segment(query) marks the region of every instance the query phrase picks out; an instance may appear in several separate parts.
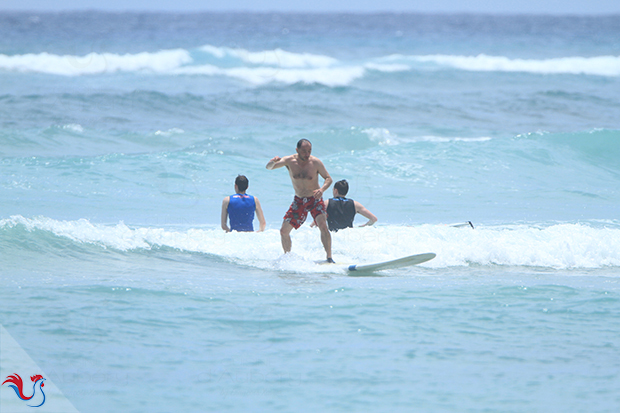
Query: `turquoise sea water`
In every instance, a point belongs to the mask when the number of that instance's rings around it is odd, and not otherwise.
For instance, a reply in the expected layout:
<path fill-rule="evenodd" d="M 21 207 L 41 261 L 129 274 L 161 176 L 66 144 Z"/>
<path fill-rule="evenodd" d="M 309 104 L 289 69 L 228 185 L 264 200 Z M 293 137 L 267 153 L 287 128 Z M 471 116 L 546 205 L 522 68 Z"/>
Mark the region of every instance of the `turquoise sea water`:
<path fill-rule="evenodd" d="M 616 412 L 620 407 L 620 216 L 620 28 L 620 17 L 482 16 L 475 15 L 115 14 L 89 12 L 48 14 L 0 13 L 0 323 L 38 366 L 39 372 L 0 370 L 1 376 L 43 374 L 78 411 L 227 411 Z M 294 192 L 286 171 L 264 169 L 270 157 L 292 154 L 299 138 L 308 138 L 334 179 L 348 179 L 352 196 L 380 218 L 376 226 L 342 231 L 333 235 L 334 259 L 343 264 L 381 261 L 431 251 L 438 257 L 419 266 L 351 278 L 340 266 L 315 265 L 324 255 L 317 230 L 306 225 L 292 234 L 293 252 L 283 256 L 278 231 Z M 268 222 L 265 233 L 224 233 L 219 227 L 221 200 L 232 193 L 236 174 L 248 175 L 251 193 L 259 197 Z M 15 393 L 3 384 L 0 401 L 16 398 Z M 476 229 L 449 226 L 471 220 Z M 42 407 L 55 411 L 52 398 Z"/>

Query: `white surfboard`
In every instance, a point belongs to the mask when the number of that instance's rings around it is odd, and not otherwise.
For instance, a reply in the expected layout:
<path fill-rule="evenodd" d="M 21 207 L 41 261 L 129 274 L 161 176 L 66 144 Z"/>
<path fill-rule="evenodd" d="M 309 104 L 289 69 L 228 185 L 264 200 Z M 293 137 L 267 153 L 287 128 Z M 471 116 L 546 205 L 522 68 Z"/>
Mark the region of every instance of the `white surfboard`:
<path fill-rule="evenodd" d="M 459 228 L 469 228 L 474 229 L 474 226 L 472 222 L 471 221 L 467 221 L 463 223 L 452 224 L 448 226 Z"/>
<path fill-rule="evenodd" d="M 351 265 L 347 268 L 349 272 L 357 271 L 362 272 L 371 272 L 389 269 L 393 269 L 406 267 L 423 263 L 428 261 L 436 257 L 436 253 L 425 253 L 423 254 L 418 254 L 384 262 L 369 264 Z"/>

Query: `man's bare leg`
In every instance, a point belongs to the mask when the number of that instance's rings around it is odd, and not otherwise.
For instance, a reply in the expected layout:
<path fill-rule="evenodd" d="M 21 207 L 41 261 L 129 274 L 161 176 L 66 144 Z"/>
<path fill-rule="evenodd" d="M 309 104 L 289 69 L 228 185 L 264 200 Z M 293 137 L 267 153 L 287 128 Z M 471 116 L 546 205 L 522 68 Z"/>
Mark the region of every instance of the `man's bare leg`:
<path fill-rule="evenodd" d="M 290 236 L 291 231 L 294 227 L 287 221 L 283 221 L 282 227 L 281 227 L 280 231 L 282 246 L 285 253 L 287 253 L 291 251 L 292 246 L 292 242 Z"/>
<path fill-rule="evenodd" d="M 332 257 L 331 244 L 331 234 L 328 228 L 325 213 L 317 216 L 315 220 L 321 232 L 321 241 L 327 254 L 327 258 L 329 261 Z"/>

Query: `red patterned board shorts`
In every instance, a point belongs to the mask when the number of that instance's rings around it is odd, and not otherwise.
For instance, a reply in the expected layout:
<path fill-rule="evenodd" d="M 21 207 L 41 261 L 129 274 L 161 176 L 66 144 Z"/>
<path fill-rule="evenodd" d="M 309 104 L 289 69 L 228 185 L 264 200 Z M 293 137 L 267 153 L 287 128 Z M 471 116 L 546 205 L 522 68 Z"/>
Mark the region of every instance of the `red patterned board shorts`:
<path fill-rule="evenodd" d="M 319 215 L 326 214 L 326 209 L 322 198 L 318 199 L 311 197 L 301 198 L 296 195 L 289 209 L 283 219 L 288 222 L 297 230 L 305 221 L 309 211 L 314 219 Z"/>

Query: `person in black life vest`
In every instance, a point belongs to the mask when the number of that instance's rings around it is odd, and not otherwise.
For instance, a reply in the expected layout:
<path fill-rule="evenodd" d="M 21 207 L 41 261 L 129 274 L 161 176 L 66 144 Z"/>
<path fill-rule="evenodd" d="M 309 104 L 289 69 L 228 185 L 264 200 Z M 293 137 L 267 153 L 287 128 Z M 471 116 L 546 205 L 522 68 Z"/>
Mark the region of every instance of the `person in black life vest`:
<path fill-rule="evenodd" d="M 369 226 L 374 224 L 379 219 L 360 203 L 351 199 L 345 197 L 349 190 L 349 186 L 347 180 L 342 180 L 334 183 L 333 193 L 334 197 L 326 201 L 327 219 L 329 230 L 335 232 L 341 229 L 348 228 L 352 228 L 355 215 L 358 213 L 367 218 L 368 222 L 360 226 Z"/>
<path fill-rule="evenodd" d="M 221 220 L 221 228 L 227 232 L 234 231 L 253 231 L 253 223 L 255 212 L 259 222 L 259 228 L 258 232 L 265 231 L 266 223 L 259 199 L 245 193 L 249 185 L 249 180 L 243 175 L 238 175 L 235 181 L 235 194 L 224 198 L 222 203 Z M 230 217 L 230 228 L 228 227 L 227 221 Z"/>

